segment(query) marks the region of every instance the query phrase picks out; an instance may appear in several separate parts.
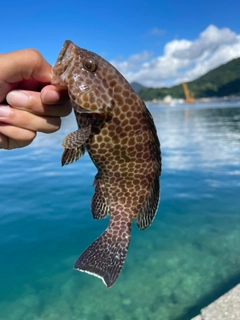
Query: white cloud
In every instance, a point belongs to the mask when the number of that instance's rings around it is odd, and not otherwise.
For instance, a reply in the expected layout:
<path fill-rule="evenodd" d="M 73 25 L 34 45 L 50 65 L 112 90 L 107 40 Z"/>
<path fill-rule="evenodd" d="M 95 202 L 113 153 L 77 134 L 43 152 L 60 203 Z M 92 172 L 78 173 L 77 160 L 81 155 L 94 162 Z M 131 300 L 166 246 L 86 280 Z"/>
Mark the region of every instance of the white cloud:
<path fill-rule="evenodd" d="M 130 56 L 126 61 L 116 60 L 110 62 L 131 82 L 136 81 L 146 86 L 153 87 L 158 87 L 180 83 L 183 81 L 190 81 L 195 79 L 218 66 L 240 56 L 240 35 L 236 35 L 234 32 L 227 28 L 220 29 L 215 26 L 210 25 L 202 32 L 196 40 L 190 41 L 185 39 L 179 40 L 174 40 L 166 44 L 163 51 L 163 55 L 153 58 L 152 54 L 146 51 Z"/>
<path fill-rule="evenodd" d="M 152 29 L 149 33 L 149 35 L 160 36 L 161 36 L 166 33 L 166 31 L 162 29 L 160 29 L 156 27 Z"/>
<path fill-rule="evenodd" d="M 210 53 L 214 52 L 223 45 L 231 45 L 237 42 L 237 38 L 236 34 L 227 28 L 219 29 L 211 24 L 210 26 L 203 31 L 200 35 L 198 39 L 191 43 L 189 47 L 185 49 L 185 48 L 175 51 L 174 55 L 179 58 L 196 59 L 202 56 L 206 51 Z"/>

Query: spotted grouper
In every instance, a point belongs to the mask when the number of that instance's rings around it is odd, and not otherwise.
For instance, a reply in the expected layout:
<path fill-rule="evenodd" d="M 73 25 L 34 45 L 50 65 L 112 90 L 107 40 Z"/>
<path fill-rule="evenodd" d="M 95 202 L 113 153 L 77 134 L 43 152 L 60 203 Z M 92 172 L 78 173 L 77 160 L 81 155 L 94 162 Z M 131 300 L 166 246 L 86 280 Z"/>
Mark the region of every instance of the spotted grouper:
<path fill-rule="evenodd" d="M 101 278 L 107 287 L 112 286 L 118 277 L 126 257 L 130 240 L 132 220 L 136 220 L 137 227 L 142 230 L 150 226 L 155 216 L 158 207 L 160 190 L 159 177 L 161 173 L 161 158 L 160 145 L 152 116 L 142 101 L 124 77 L 108 62 L 98 55 L 77 46 L 69 40 L 64 43 L 53 69 L 53 75 L 52 84 L 67 88 L 74 110 L 79 129 L 67 135 L 62 144 L 65 149 L 62 156 L 62 166 L 71 163 L 79 159 L 86 149 L 98 171 L 94 181 L 95 191 L 91 204 L 91 210 L 94 219 L 102 219 L 110 215 L 110 220 L 107 228 L 80 256 L 75 263 L 74 268 Z"/>

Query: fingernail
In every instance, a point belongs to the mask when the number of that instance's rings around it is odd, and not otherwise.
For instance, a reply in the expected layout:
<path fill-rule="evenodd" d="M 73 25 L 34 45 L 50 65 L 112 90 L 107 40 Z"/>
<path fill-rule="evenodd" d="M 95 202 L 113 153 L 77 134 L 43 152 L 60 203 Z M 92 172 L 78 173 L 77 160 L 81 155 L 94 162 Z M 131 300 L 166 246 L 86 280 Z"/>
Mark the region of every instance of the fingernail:
<path fill-rule="evenodd" d="M 6 99 L 9 105 L 11 105 L 17 107 L 26 107 L 28 105 L 29 97 L 28 95 L 21 91 L 12 91 L 7 94 Z"/>
<path fill-rule="evenodd" d="M 7 106 L 3 105 L 5 106 L 1 106 L 0 104 L 0 117 L 2 118 L 6 118 L 10 115 L 11 111 L 11 108 Z"/>
<path fill-rule="evenodd" d="M 41 99 L 42 97 L 42 102 L 45 104 L 54 104 L 58 102 L 59 100 L 59 93 L 53 90 L 45 90 L 42 94 Z"/>

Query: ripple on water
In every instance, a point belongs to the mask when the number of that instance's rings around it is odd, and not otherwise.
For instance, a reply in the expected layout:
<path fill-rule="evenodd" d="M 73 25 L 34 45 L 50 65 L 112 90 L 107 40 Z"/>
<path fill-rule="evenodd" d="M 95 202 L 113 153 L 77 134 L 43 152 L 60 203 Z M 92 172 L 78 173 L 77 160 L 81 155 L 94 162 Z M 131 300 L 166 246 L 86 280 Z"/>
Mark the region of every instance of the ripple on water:
<path fill-rule="evenodd" d="M 239 192 L 240 108 L 218 108 L 214 105 L 210 108 L 201 106 L 166 108 L 151 107 L 161 141 L 163 158 L 163 171 L 161 181 L 161 201 L 155 221 L 150 228 L 141 233 L 133 224 L 132 238 L 127 260 L 119 279 L 111 289 L 107 290 L 99 279 L 74 271 L 73 265 L 78 256 L 106 227 L 108 220 L 98 221 L 91 218 L 90 203 L 93 192 L 93 181 L 96 170 L 86 154 L 78 163 L 62 168 L 60 162 L 62 150 L 61 141 L 66 134 L 76 128 L 75 120 L 71 117 L 63 121 L 63 126 L 59 133 L 51 135 L 39 135 L 33 144 L 28 148 L 8 152 L 1 151 L 0 163 L 1 169 L 0 192 L 1 196 L 0 243 L 0 273 L 1 277 L 0 296 L 1 320 L 60 320 L 73 319 L 90 320 L 94 319 L 105 320 L 144 320 L 149 319 L 182 320 L 189 319 L 198 313 L 200 309 L 240 281 L 240 235 Z"/>

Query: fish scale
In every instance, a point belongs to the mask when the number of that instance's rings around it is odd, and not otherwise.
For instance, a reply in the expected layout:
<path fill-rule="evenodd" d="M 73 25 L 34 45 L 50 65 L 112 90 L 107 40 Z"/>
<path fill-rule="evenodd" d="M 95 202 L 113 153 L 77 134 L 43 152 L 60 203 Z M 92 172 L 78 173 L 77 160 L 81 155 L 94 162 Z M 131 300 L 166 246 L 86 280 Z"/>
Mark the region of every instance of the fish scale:
<path fill-rule="evenodd" d="M 63 140 L 64 151 L 62 157 L 62 165 L 68 164 L 79 159 L 86 150 L 89 154 L 98 171 L 94 181 L 95 191 L 91 205 L 92 214 L 95 219 L 103 219 L 110 214 L 110 220 L 107 229 L 80 255 L 75 264 L 74 268 L 101 278 L 107 287 L 112 286 L 118 277 L 125 261 L 130 240 L 132 220 L 135 220 L 138 227 L 142 230 L 150 226 L 155 216 L 158 207 L 160 190 L 161 158 L 160 145 L 152 116 L 142 101 L 124 77 L 108 62 L 98 55 L 85 49 L 80 48 L 67 39 L 64 43 L 53 69 L 52 84 L 68 88 L 69 96 L 73 106 L 78 126 L 78 130 L 71 133 Z"/>

